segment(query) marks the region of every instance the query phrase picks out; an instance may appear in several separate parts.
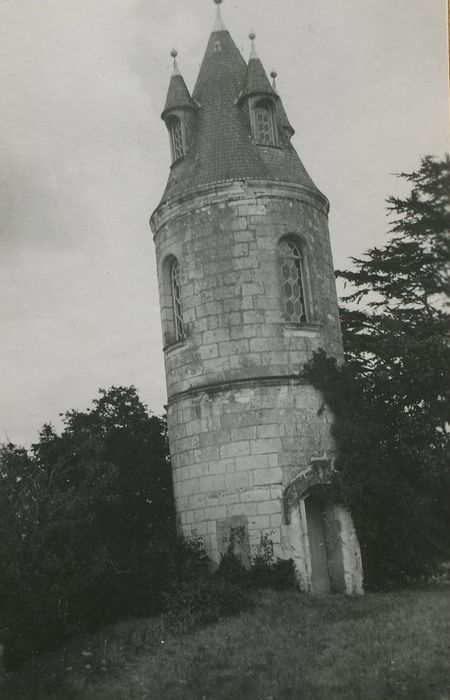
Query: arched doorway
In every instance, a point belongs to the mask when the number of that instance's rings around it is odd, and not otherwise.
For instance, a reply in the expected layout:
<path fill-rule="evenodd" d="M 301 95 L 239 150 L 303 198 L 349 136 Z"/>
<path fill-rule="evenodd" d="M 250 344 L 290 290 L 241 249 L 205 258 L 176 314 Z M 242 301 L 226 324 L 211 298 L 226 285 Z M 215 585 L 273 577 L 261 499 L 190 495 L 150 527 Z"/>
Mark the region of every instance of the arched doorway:
<path fill-rule="evenodd" d="M 345 592 L 345 583 L 341 527 L 341 521 L 339 517 L 338 506 L 328 498 L 326 489 L 316 486 L 304 497 L 304 503 L 310 563 L 311 593 L 318 595 L 322 595 L 333 592 L 338 593 Z"/>
<path fill-rule="evenodd" d="M 318 498 L 313 495 L 311 495 L 305 499 L 305 508 L 309 549 L 311 569 L 311 592 L 318 595 L 326 594 L 331 591 L 330 577 L 328 567 L 328 556 L 325 531 L 326 525 L 322 504 Z"/>
<path fill-rule="evenodd" d="M 310 468 L 296 475 L 285 489 L 283 493 L 285 534 L 284 547 L 285 555 L 293 559 L 296 567 L 299 583 L 302 589 L 317 595 L 332 593 L 363 594 L 361 557 L 358 541 L 350 513 L 343 503 L 339 492 L 332 483 L 332 474 L 330 465 L 324 460 L 317 460 Z"/>

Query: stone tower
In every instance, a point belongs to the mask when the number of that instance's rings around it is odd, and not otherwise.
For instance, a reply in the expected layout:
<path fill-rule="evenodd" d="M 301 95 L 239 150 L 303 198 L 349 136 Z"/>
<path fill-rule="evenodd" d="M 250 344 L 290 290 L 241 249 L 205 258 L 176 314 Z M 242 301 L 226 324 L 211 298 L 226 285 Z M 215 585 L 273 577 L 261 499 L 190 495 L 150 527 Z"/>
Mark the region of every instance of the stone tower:
<path fill-rule="evenodd" d="M 192 95 L 179 71 L 173 50 L 174 68 L 162 117 L 169 133 L 172 163 L 166 190 L 150 221 L 156 248 L 168 399 L 168 426 L 177 514 L 180 530 L 186 537 L 202 537 L 210 557 L 217 562 L 232 536 L 244 559 L 255 555 L 264 535 L 273 543 L 275 556 L 294 559 L 302 588 L 315 592 L 338 591 L 356 594 L 363 589 L 359 548 L 350 515 L 329 489 L 333 460 L 333 442 L 329 431 L 332 418 L 319 393 L 301 378 L 302 368 L 319 347 L 336 358 L 342 358 L 342 342 L 327 220 L 329 203 L 310 178 L 291 142 L 294 133 L 275 85 L 275 72 L 271 83 L 255 50 L 253 33 L 249 62 L 245 61 L 222 22 L 218 0 L 217 17 Z"/>

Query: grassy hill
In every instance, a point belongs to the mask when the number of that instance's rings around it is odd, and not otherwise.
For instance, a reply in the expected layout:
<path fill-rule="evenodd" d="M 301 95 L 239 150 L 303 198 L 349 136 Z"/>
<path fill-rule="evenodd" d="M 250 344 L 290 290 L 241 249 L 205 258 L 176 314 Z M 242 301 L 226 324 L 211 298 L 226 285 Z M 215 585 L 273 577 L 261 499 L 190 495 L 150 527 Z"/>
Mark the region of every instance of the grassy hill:
<path fill-rule="evenodd" d="M 58 700 L 226 700 L 338 700 L 400 698 L 411 700 L 450 700 L 450 589 L 441 588 L 369 595 L 359 598 L 332 596 L 315 599 L 295 592 L 281 593 L 268 591 L 256 594 L 252 610 L 189 633 L 168 629 L 163 618 L 131 620 L 106 629 L 94 636 L 74 639 L 65 648 L 41 657 L 37 674 L 39 689 L 33 697 L 31 668 L 27 667 L 9 679 L 0 689 L 1 700 L 26 700 L 31 697 Z"/>

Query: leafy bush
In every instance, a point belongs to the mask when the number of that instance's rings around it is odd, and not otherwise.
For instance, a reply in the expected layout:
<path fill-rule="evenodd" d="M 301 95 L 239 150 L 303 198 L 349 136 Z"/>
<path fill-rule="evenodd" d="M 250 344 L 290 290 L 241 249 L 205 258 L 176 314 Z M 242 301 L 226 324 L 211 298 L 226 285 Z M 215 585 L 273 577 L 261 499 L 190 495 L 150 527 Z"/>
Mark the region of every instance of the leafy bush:
<path fill-rule="evenodd" d="M 68 411 L 63 418 L 64 430 L 58 435 L 50 425 L 45 425 L 30 453 L 11 444 L 0 447 L 0 620 L 1 638 L 10 664 L 60 642 L 67 634 L 80 629 L 90 629 L 127 615 L 148 614 L 160 609 L 162 590 L 166 584 L 168 563 L 166 552 L 175 540 L 171 480 L 165 421 L 152 415 L 140 401 L 134 388 L 115 387 L 101 392 L 90 411 Z"/>
<path fill-rule="evenodd" d="M 293 559 L 283 560 L 278 557 L 275 561 L 273 543 L 269 536 L 265 533 L 262 537 L 257 554 L 254 558 L 250 570 L 250 586 L 257 588 L 270 588 L 276 590 L 292 589 L 297 587 L 297 581 L 295 567 Z"/>

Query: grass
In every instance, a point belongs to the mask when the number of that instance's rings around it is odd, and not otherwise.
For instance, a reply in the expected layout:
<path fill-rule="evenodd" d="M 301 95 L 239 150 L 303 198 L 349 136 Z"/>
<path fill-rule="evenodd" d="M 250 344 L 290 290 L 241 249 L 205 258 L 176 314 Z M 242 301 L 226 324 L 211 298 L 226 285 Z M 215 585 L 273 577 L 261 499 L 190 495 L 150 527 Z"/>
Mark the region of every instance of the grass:
<path fill-rule="evenodd" d="M 65 649 L 44 655 L 40 662 L 40 692 L 35 697 L 57 700 L 270 700 L 374 700 L 403 698 L 409 700 L 450 700 L 450 590 L 437 589 L 409 590 L 386 594 L 370 594 L 360 598 L 333 596 L 315 599 L 298 593 L 264 592 L 256 595 L 253 610 L 190 633 L 165 632 L 161 619 L 131 620 L 107 629 L 94 637 L 74 639 Z M 1 700 L 26 700 L 32 697 L 27 669 L 0 688 Z"/>

